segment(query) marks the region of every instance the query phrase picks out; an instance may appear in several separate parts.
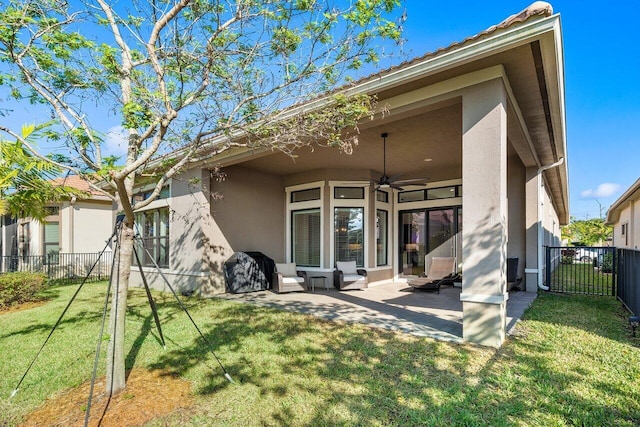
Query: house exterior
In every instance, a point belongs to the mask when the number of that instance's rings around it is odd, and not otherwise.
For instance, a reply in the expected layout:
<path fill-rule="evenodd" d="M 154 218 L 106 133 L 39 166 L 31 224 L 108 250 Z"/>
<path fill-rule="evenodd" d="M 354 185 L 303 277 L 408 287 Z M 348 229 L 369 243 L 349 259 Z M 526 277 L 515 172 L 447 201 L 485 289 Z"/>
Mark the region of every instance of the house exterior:
<path fill-rule="evenodd" d="M 351 155 L 324 147 L 298 149 L 293 157 L 264 149 L 236 149 L 199 164 L 171 181 L 165 195 L 137 213 L 140 233 L 159 261 L 165 275 L 179 289 L 193 289 L 205 296 L 225 292 L 224 263 L 236 251 L 259 251 L 279 262 L 294 262 L 310 274 L 331 279 L 336 261 L 354 260 L 367 271 L 370 285 L 409 279 L 426 270 L 431 256 L 455 256 L 462 275 L 463 340 L 498 347 L 505 340 L 507 292 L 506 259 L 517 256 L 526 292 L 536 292 L 544 276 L 543 246 L 560 243 L 560 227 L 569 221 L 563 54 L 560 18 L 547 3 L 539 2 L 478 35 L 356 82 L 344 92 L 374 94 L 387 113 L 361 123 L 359 143 Z M 426 185 L 375 185 L 382 175 L 430 179 Z M 146 277 L 158 287 L 164 286 L 147 259 Z M 220 164 L 227 178 L 219 183 L 209 171 Z M 323 99 L 300 107 L 299 112 L 322 105 Z M 134 268 L 131 282 L 141 281 Z"/>
<path fill-rule="evenodd" d="M 48 206 L 49 214 L 42 223 L 32 218 L 13 218 L 6 216 L 2 218 L 2 226 L 0 234 L 0 255 L 5 257 L 16 256 L 26 259 L 31 256 L 43 256 L 47 255 L 54 257 L 61 253 L 96 253 L 104 249 L 106 242 L 113 231 L 115 222 L 113 203 L 111 199 L 90 189 L 88 184 L 76 175 L 56 180 L 61 184 L 81 190 L 89 195 L 85 198 L 76 197 Z"/>
<path fill-rule="evenodd" d="M 606 219 L 606 224 L 613 226 L 613 237 L 612 246 L 619 248 L 632 249 L 637 250 L 640 243 L 640 178 L 635 183 L 628 188 L 611 206 L 608 211 Z"/>

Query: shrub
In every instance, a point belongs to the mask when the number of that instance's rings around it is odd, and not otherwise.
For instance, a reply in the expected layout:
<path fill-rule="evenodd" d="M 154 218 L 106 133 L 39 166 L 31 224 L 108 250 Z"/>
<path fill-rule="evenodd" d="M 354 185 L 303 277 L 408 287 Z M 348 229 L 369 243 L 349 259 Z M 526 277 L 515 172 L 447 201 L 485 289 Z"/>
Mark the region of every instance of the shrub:
<path fill-rule="evenodd" d="M 561 258 L 561 263 L 564 264 L 572 264 L 574 263 L 574 259 L 573 256 L 571 256 L 563 255 Z"/>
<path fill-rule="evenodd" d="M 604 273 L 612 273 L 613 271 L 613 253 L 609 252 L 605 254 L 604 255 L 602 260 L 601 271 Z"/>
<path fill-rule="evenodd" d="M 35 294 L 44 288 L 47 280 L 47 276 L 39 273 L 15 272 L 0 275 L 0 310 L 12 305 L 35 300 Z"/>

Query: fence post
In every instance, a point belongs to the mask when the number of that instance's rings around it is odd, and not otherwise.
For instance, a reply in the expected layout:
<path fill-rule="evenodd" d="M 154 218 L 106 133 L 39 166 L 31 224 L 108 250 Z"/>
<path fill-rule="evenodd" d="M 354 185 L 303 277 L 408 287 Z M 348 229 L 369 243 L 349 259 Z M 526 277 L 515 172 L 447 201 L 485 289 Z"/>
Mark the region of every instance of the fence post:
<path fill-rule="evenodd" d="M 551 261 L 551 249 L 549 246 L 545 246 L 546 255 L 545 258 L 545 281 L 544 285 L 546 285 L 551 291 L 551 267 L 550 269 Z M 543 268 L 539 264 L 538 268 Z"/>
<path fill-rule="evenodd" d="M 619 290 L 617 285 L 619 281 L 617 279 L 618 274 L 620 274 L 621 269 L 619 264 L 621 258 L 618 254 L 618 249 L 613 246 L 612 253 L 612 295 L 617 298 L 619 294 Z"/>

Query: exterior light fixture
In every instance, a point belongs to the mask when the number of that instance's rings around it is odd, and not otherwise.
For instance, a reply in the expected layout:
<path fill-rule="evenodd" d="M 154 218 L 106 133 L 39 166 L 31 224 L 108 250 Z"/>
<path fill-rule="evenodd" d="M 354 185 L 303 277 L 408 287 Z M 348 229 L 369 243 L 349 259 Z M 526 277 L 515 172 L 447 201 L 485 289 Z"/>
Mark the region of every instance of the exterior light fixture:
<path fill-rule="evenodd" d="M 640 324 L 640 316 L 630 316 L 628 319 L 630 325 L 632 329 L 632 334 L 635 338 L 636 334 L 636 330 Z"/>

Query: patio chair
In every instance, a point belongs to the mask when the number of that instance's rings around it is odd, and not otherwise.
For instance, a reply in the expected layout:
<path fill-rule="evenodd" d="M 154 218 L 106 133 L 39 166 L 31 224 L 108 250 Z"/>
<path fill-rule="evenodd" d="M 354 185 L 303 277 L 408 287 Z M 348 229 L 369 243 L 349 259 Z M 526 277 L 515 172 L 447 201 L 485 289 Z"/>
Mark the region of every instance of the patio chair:
<path fill-rule="evenodd" d="M 295 263 L 275 263 L 275 270 L 273 276 L 273 287 L 275 292 L 280 293 L 302 291 L 306 291 L 308 288 L 308 279 L 306 271 L 298 270 Z"/>
<path fill-rule="evenodd" d="M 366 270 L 357 268 L 356 261 L 348 261 L 344 262 L 338 261 L 336 264 L 336 268 L 334 271 L 334 287 L 339 290 L 355 290 L 368 288 L 368 279 Z"/>
<path fill-rule="evenodd" d="M 433 257 L 427 274 L 423 277 L 414 278 L 408 281 L 408 285 L 411 286 L 413 291 L 417 290 L 434 291 L 439 292 L 441 286 L 447 284 L 453 284 L 460 276 L 455 272 L 456 266 L 456 257 Z M 427 263 L 427 258 L 425 255 L 425 266 Z"/>

